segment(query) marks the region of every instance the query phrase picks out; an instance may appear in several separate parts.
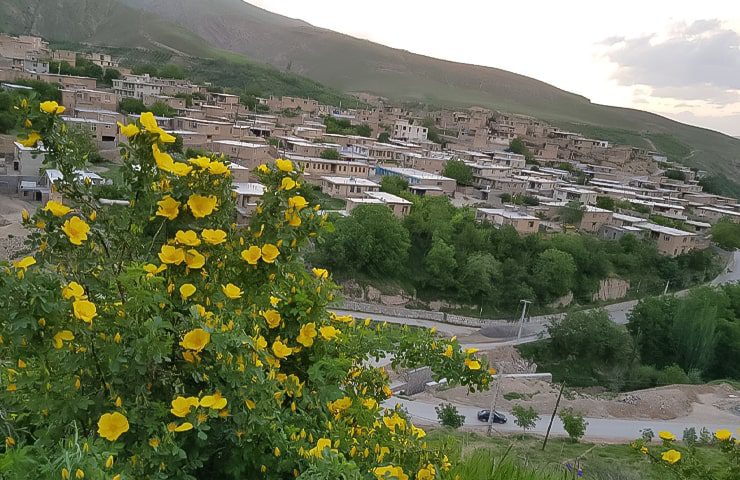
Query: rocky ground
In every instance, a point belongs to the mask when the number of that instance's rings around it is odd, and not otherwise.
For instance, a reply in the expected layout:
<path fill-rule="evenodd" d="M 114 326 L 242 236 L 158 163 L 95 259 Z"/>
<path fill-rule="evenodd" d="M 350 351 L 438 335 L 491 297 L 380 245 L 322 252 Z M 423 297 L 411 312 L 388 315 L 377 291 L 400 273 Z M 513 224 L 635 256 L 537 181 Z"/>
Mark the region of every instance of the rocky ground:
<path fill-rule="evenodd" d="M 718 423 L 725 422 L 740 423 L 740 391 L 727 384 L 714 385 L 674 385 L 616 394 L 567 389 L 561 401 L 561 407 L 571 407 L 587 417 L 602 418 L 667 420 L 686 418 L 699 422 Z M 496 408 L 508 412 L 515 405 L 531 406 L 541 414 L 551 413 L 557 399 L 559 386 L 540 380 L 503 378 Z M 429 398 L 485 408 L 489 408 L 493 399 L 494 390 L 469 395 L 466 388 L 453 388 L 420 394 L 416 398 Z M 532 373 L 537 367 L 522 359 L 513 347 L 505 346 L 488 352 L 490 361 L 502 373 Z"/>
<path fill-rule="evenodd" d="M 5 260 L 12 260 L 21 255 L 24 249 L 24 243 L 27 233 L 26 229 L 21 224 L 21 210 L 26 209 L 31 213 L 38 207 L 38 203 L 32 203 L 21 200 L 14 196 L 0 195 L 0 261 Z"/>

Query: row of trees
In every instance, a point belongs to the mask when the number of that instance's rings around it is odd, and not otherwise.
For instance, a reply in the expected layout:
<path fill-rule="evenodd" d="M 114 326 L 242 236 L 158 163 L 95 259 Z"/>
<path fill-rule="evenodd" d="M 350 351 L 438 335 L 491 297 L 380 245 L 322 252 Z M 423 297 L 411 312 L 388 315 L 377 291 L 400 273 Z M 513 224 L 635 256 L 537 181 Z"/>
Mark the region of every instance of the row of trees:
<path fill-rule="evenodd" d="M 366 137 L 372 137 L 372 132 L 371 128 L 368 124 L 364 123 L 360 125 L 352 125 L 349 120 L 335 118 L 331 116 L 324 117 L 324 123 L 326 126 L 326 133 L 331 134 L 352 135 L 356 135 Z"/>
<path fill-rule="evenodd" d="M 49 72 L 58 74 L 89 77 L 93 78 L 106 85 L 112 85 L 112 80 L 120 78 L 121 74 L 117 69 L 110 68 L 104 69 L 91 61 L 83 57 L 78 55 L 76 59 L 74 68 L 67 61 L 55 62 L 53 61 L 49 63 Z"/>
<path fill-rule="evenodd" d="M 685 287 L 711 277 L 716 271 L 714 256 L 708 251 L 698 251 L 676 258 L 661 257 L 652 243 L 628 235 L 617 241 L 604 241 L 588 235 L 571 234 L 519 236 L 512 228 L 497 229 L 488 224 L 476 222 L 473 209 L 454 207 L 446 197 L 415 197 L 405 192 L 401 181 L 383 179 L 383 190 L 398 192 L 415 201 L 411 213 L 403 220 L 396 218 L 386 207 L 369 205 L 356 208 L 349 217 L 336 219 L 333 232 L 316 248 L 315 261 L 347 276 L 360 274 L 373 278 L 396 279 L 407 285 L 412 285 L 421 297 L 444 298 L 483 306 L 492 313 L 513 311 L 522 299 L 530 299 L 543 306 L 571 291 L 579 302 L 587 303 L 599 288 L 600 281 L 613 275 L 631 280 L 633 289 L 642 294 L 661 292 L 668 280 L 674 288 Z"/>
<path fill-rule="evenodd" d="M 520 347 L 523 355 L 535 361 L 544 370 L 552 372 L 556 381 L 566 381 L 573 386 L 601 385 L 614 390 L 630 390 L 679 383 L 696 383 L 716 379 L 740 379 L 740 365 L 733 359 L 740 358 L 740 285 L 730 285 L 719 288 L 702 287 L 692 290 L 686 297 L 661 296 L 644 298 L 631 312 L 626 328 L 612 322 L 604 309 L 571 313 L 562 320 L 548 326 L 549 339 L 538 343 Z"/>

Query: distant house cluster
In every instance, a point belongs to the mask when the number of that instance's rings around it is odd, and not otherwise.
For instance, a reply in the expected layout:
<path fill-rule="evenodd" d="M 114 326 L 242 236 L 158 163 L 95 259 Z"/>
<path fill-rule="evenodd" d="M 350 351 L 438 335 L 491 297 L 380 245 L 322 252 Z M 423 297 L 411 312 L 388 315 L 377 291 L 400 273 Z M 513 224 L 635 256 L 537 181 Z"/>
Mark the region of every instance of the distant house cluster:
<path fill-rule="evenodd" d="M 228 159 L 233 176 L 239 224 L 247 223 L 264 191 L 253 172 L 258 165 L 279 157 L 290 159 L 303 170 L 305 181 L 344 203 L 343 216 L 362 205 L 386 206 L 399 218 L 411 213 L 411 196 L 449 196 L 455 204 L 474 207 L 477 219 L 499 228 L 510 227 L 523 235 L 574 228 L 613 241 L 629 234 L 653 240 L 662 254 L 676 256 L 707 245 L 707 230 L 719 220 L 740 221 L 740 208 L 734 199 L 704 193 L 697 180 L 705 173 L 670 163 L 661 153 L 587 137 L 554 127 L 534 118 L 475 107 L 466 110 L 410 111 L 372 94 L 356 94 L 368 106 L 351 109 L 322 104 L 312 98 L 282 97 L 257 98 L 258 108 L 251 110 L 234 94 L 209 92 L 208 87 L 183 80 L 132 74 L 105 53 L 85 53 L 81 56 L 104 68 L 119 68 L 124 75 L 113 81 L 112 88 L 101 88 L 93 78 L 59 75 L 49 70 L 50 61 L 65 61 L 73 65 L 79 52 L 52 49 L 39 37 L 0 35 L 0 83 L 3 88 L 27 88 L 12 82 L 33 79 L 60 84 L 65 121 L 89 130 L 100 151 L 115 161 L 119 145 L 123 140 L 116 123 L 135 121 L 137 116 L 120 113 L 119 102 L 124 99 L 138 99 L 148 106 L 160 103 L 169 106 L 175 116 L 156 118 L 161 126 L 181 139 L 183 147 L 219 153 Z M 7 140 L 0 143 L 0 185 L 30 199 L 44 201 L 53 196 L 55 173 L 42 172 L 43 145 L 33 150 Z M 470 180 L 463 185 L 443 174 L 451 160 L 463 163 L 470 171 Z M 408 185 L 408 195 L 399 196 L 380 190 L 385 177 L 398 177 Z M 369 137 L 327 132 L 328 119 L 371 132 Z M 104 180 L 82 170 L 77 176 L 99 182 Z M 566 218 L 564 210 L 577 211 L 576 220 Z"/>

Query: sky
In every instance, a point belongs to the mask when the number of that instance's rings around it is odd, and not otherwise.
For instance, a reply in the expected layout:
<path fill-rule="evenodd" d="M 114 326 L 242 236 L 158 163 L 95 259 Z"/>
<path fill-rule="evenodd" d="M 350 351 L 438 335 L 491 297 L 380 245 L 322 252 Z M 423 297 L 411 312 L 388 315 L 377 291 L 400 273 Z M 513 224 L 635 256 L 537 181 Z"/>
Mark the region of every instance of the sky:
<path fill-rule="evenodd" d="M 444 59 L 500 68 L 533 77 L 563 89 L 589 97 L 592 102 L 651 111 L 684 122 L 740 137 L 740 1 L 736 0 L 623 0 L 608 2 L 596 0 L 524 1 L 478 0 L 378 0 L 361 2 L 344 0 L 248 0 L 253 4 L 282 15 L 304 20 L 314 25 L 397 48 Z"/>

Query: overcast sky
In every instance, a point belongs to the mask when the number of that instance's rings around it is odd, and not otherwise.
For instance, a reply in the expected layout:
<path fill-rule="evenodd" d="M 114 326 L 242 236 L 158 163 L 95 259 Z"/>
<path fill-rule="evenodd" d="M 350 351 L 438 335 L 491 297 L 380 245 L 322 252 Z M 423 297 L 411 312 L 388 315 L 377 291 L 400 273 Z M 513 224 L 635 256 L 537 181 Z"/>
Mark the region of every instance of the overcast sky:
<path fill-rule="evenodd" d="M 552 1 L 530 0 L 524 2 L 493 0 L 379 0 L 360 2 L 344 0 L 249 0 L 254 4 L 280 14 L 304 20 L 312 24 L 386 45 L 440 58 L 501 68 L 536 78 L 590 98 L 593 102 L 649 110 L 685 122 L 740 136 L 740 1 L 736 0 L 622 0 L 613 2 L 569 0 Z"/>

